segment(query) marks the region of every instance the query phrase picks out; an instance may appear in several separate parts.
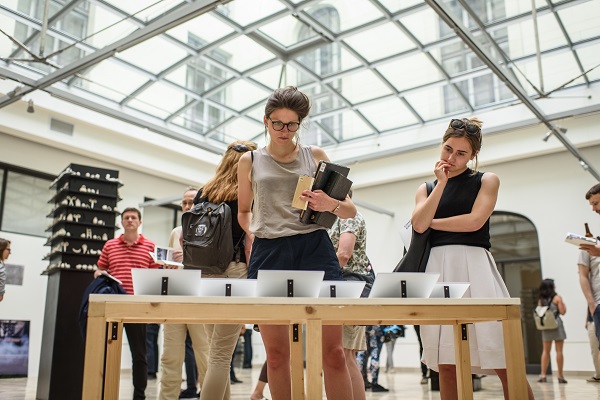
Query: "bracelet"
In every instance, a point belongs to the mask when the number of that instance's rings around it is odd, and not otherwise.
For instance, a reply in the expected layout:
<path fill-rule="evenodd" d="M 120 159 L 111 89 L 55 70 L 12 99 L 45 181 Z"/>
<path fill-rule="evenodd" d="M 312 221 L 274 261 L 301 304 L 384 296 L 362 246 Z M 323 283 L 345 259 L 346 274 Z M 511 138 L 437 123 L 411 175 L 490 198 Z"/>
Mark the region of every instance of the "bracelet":
<path fill-rule="evenodd" d="M 333 210 L 333 211 L 330 212 L 333 214 L 335 214 L 338 210 L 339 212 L 339 210 L 341 206 L 341 202 L 342 201 L 338 200 L 338 204 L 337 205 Z"/>

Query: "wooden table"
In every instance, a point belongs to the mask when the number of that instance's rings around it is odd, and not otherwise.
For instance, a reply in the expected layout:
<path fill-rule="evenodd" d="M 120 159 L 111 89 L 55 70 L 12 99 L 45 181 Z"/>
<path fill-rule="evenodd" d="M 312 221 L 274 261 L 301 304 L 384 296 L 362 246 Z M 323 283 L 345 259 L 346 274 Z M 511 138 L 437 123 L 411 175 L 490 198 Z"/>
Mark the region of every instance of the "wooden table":
<path fill-rule="evenodd" d="M 323 325 L 348 325 L 437 324 L 454 326 L 457 375 L 459 399 L 469 400 L 473 399 L 469 345 L 466 324 L 485 321 L 502 321 L 506 354 L 509 394 L 511 399 L 527 399 L 527 385 L 521 327 L 519 299 L 377 299 L 307 298 L 260 298 L 104 295 L 91 294 L 89 303 L 87 336 L 82 399 L 118 399 L 123 331 L 123 323 L 263 323 L 289 325 L 291 334 L 294 338 L 291 344 L 293 399 L 323 399 L 321 338 Z M 302 324 L 306 325 L 306 394 L 304 382 L 302 340 Z"/>

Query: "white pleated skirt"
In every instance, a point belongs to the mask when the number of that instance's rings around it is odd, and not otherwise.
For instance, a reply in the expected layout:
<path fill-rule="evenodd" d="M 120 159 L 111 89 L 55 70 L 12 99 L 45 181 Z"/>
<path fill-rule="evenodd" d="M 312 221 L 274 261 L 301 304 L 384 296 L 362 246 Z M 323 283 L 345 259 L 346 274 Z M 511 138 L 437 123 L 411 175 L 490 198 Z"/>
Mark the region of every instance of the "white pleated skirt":
<path fill-rule="evenodd" d="M 439 282 L 469 282 L 470 286 L 463 298 L 510 298 L 507 288 L 498 271 L 494 260 L 490 252 L 483 248 L 463 245 L 450 245 L 432 248 L 425 272 L 440 273 Z M 506 369 L 502 324 L 498 322 L 483 322 L 468 325 L 468 331 L 472 366 L 474 374 L 493 374 L 495 369 Z M 448 325 L 422 325 L 421 334 L 424 350 L 422 360 L 429 368 L 439 372 L 439 364 L 456 364 L 455 356 L 453 327 Z"/>

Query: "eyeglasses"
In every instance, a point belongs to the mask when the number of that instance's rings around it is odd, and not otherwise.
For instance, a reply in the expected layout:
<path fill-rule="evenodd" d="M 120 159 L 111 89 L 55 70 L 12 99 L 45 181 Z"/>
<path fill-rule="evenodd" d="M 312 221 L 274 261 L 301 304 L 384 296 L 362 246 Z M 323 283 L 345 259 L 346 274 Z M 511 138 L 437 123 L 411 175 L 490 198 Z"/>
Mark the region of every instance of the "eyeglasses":
<path fill-rule="evenodd" d="M 237 152 L 242 153 L 246 152 L 250 150 L 247 145 L 241 144 L 238 144 L 234 145 L 229 147 L 229 148 L 234 150 Z"/>
<path fill-rule="evenodd" d="M 452 119 L 450 122 L 449 126 L 454 129 L 464 129 L 466 133 L 470 134 L 471 135 L 475 135 L 479 133 L 481 128 L 477 125 L 473 123 L 469 122 L 465 122 L 465 120 L 461 119 Z"/>
<path fill-rule="evenodd" d="M 287 123 L 287 124 L 280 121 L 273 121 L 270 117 L 266 117 L 272 122 L 273 129 L 276 131 L 282 131 L 285 125 L 286 126 L 287 126 L 288 131 L 291 132 L 296 132 L 299 128 L 300 124 L 297 122 L 291 122 Z"/>

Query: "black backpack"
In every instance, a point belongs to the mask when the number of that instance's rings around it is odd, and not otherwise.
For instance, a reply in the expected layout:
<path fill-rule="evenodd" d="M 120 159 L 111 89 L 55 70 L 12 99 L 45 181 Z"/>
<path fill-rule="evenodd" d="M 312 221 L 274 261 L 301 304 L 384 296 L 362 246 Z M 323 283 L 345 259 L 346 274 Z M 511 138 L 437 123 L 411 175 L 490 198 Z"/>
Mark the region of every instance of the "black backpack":
<path fill-rule="evenodd" d="M 232 235 L 232 215 L 230 207 L 224 202 L 217 204 L 209 202 L 206 198 L 202 198 L 193 208 L 182 215 L 183 263 L 186 268 L 201 269 L 203 273 L 212 274 L 223 274 L 234 257 L 234 249 Z"/>

